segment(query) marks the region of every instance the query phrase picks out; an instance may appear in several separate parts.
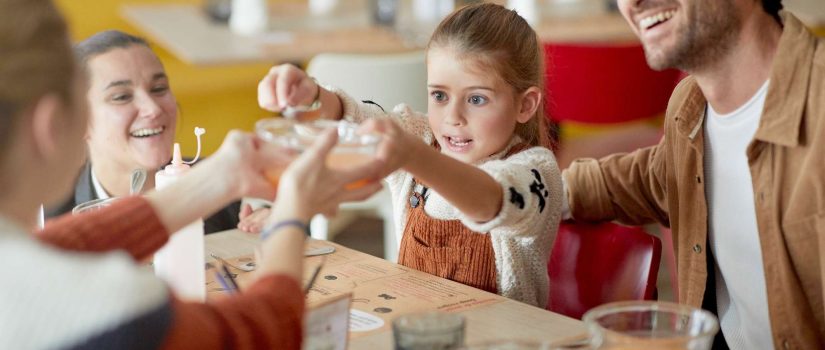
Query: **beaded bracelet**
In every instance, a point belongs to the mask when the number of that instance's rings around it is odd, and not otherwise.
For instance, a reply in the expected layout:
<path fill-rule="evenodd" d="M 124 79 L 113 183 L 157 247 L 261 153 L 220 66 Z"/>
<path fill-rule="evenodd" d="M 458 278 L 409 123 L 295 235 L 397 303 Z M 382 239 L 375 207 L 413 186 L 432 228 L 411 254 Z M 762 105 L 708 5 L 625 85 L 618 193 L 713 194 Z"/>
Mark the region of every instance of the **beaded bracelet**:
<path fill-rule="evenodd" d="M 309 226 L 300 220 L 293 219 L 291 220 L 286 220 L 277 222 L 270 225 L 264 228 L 261 232 L 261 240 L 263 241 L 273 234 L 279 230 L 290 226 L 294 226 L 300 229 L 305 232 L 306 236 L 310 236 L 310 231 Z"/>

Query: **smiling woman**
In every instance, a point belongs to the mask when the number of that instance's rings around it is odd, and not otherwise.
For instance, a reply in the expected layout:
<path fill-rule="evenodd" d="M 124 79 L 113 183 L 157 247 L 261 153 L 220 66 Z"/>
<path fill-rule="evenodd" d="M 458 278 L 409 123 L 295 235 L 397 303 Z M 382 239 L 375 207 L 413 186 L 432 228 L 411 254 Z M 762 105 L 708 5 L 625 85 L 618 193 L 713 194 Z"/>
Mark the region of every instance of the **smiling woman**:
<path fill-rule="evenodd" d="M 69 212 L 73 206 L 94 199 L 129 195 L 130 177 L 134 169 L 143 169 L 152 174 L 170 161 L 178 116 L 178 106 L 163 65 L 145 40 L 119 31 L 103 31 L 77 44 L 75 48 L 76 55 L 86 71 L 89 82 L 87 97 L 90 108 L 90 124 L 85 138 L 88 147 L 89 161 L 81 171 L 76 184 L 74 195 L 61 206 L 49 211 L 49 217 Z M 209 233 L 234 228 L 238 222 L 239 203 L 234 203 L 205 221 L 205 232 Z M 145 189 L 154 189 L 154 176 L 148 176 Z"/>

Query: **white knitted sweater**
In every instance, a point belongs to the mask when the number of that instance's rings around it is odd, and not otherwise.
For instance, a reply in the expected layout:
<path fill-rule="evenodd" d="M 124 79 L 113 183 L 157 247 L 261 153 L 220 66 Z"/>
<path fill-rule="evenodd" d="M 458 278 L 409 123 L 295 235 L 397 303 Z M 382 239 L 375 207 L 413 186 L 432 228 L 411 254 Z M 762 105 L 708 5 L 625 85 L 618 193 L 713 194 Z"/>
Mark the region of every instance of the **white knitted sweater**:
<path fill-rule="evenodd" d="M 474 164 L 494 178 L 501 185 L 504 194 L 501 210 L 495 218 L 481 224 L 466 217 L 436 192 L 431 190 L 424 208 L 427 215 L 440 220 L 459 220 L 472 231 L 490 235 L 495 255 L 497 275 L 497 290 L 502 296 L 543 308 L 548 304 L 549 286 L 547 266 L 550 251 L 556 235 L 561 213 L 562 191 L 560 172 L 551 151 L 541 147 L 533 147 L 502 159 L 509 149 L 521 141 L 515 136 L 504 150 Z M 428 144 L 434 140 L 426 115 L 412 111 L 406 104 L 397 105 L 392 113 L 386 113 L 376 105 L 361 103 L 336 88 L 326 87 L 341 98 L 344 109 L 344 119 L 359 123 L 365 119 L 377 117 L 394 117 L 409 132 L 419 136 Z M 392 196 L 397 243 L 401 241 L 409 209 L 407 204 L 413 190 L 413 176 L 407 172 L 397 171 L 386 179 Z"/>

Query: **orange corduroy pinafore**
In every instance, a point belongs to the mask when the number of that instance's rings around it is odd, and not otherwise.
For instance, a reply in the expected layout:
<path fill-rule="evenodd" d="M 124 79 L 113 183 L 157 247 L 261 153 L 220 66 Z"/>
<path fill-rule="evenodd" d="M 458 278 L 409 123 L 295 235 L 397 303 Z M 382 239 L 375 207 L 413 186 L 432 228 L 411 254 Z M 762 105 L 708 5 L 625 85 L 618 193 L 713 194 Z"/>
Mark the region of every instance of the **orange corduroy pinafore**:
<path fill-rule="evenodd" d="M 443 220 L 432 218 L 424 212 L 427 190 L 425 186 L 422 191 L 415 191 L 410 199 L 407 223 L 401 240 L 398 263 L 402 265 L 493 293 L 497 293 L 497 276 L 494 251 L 489 233 L 479 233 L 471 231 L 458 220 Z M 505 158 L 524 149 L 526 145 L 513 146 L 507 153 Z"/>

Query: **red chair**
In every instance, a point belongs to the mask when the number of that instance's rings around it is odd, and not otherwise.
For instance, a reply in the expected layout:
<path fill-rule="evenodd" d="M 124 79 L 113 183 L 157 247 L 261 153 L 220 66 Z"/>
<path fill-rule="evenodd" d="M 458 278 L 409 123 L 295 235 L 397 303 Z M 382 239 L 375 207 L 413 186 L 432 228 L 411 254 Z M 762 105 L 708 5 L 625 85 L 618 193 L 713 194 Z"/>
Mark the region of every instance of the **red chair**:
<path fill-rule="evenodd" d="M 653 71 L 647 64 L 642 46 L 638 43 L 626 44 L 593 45 L 577 44 L 545 44 L 545 49 L 547 64 L 547 101 L 549 117 L 556 122 L 569 121 L 590 124 L 613 124 L 655 117 L 664 113 L 670 96 L 681 77 L 681 72 L 675 70 Z"/>
<path fill-rule="evenodd" d="M 627 152 L 657 143 L 661 137 L 661 117 L 664 113 L 670 96 L 681 75 L 680 71 L 670 70 L 658 72 L 648 68 L 643 49 L 639 43 L 613 44 L 569 44 L 547 43 L 545 49 L 547 62 L 546 95 L 548 117 L 560 130 L 556 155 L 560 167 L 565 168 L 576 158 L 585 157 L 599 158 L 616 152 Z"/>
<path fill-rule="evenodd" d="M 662 249 L 661 241 L 656 237 L 648 234 L 640 228 L 619 226 L 611 223 L 588 224 L 578 223 L 573 224 L 561 223 L 548 265 L 548 272 L 550 280 L 550 297 L 547 309 L 579 320 L 585 312 L 594 307 L 609 302 L 627 300 L 655 300 L 656 283 Z"/>

